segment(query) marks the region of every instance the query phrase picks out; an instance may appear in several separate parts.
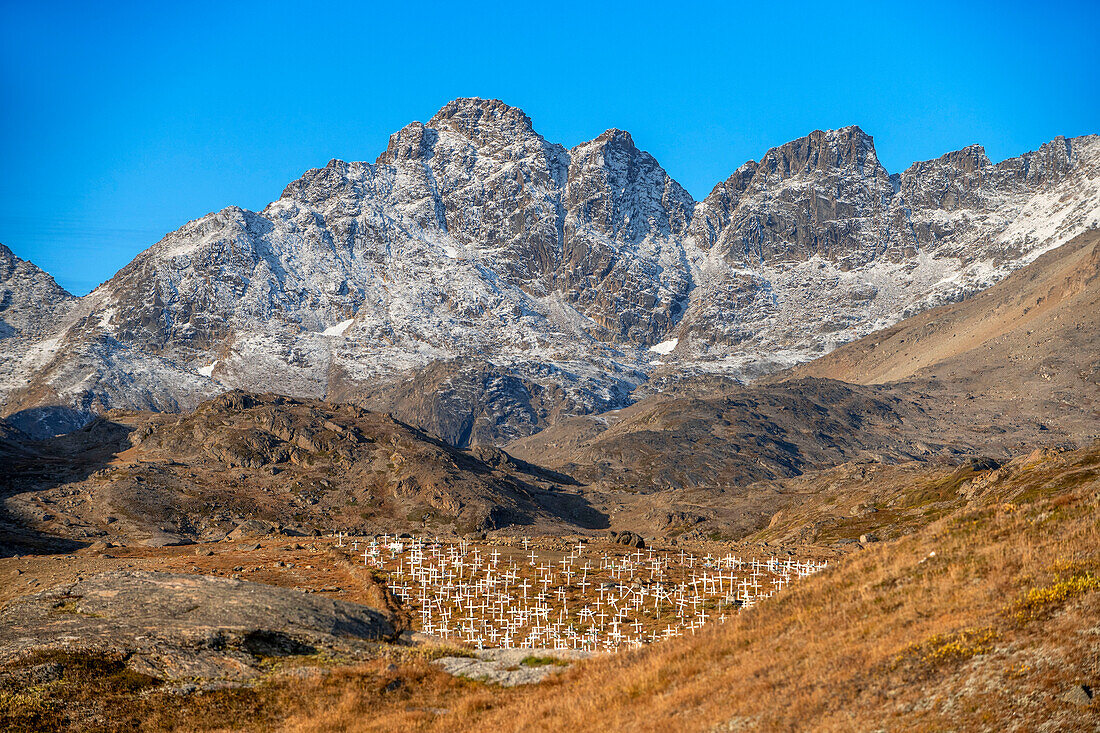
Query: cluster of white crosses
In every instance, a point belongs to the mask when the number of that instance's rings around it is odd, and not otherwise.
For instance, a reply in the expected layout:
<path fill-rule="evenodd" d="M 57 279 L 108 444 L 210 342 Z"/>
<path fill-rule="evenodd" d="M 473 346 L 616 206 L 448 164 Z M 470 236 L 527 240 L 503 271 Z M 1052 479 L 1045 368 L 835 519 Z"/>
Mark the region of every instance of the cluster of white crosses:
<path fill-rule="evenodd" d="M 356 552 L 363 545 L 363 563 L 384 573 L 390 591 L 418 614 L 421 632 L 478 647 L 578 649 L 594 651 L 639 645 L 694 632 L 709 621 L 724 622 L 732 613 L 783 590 L 792 580 L 822 570 L 828 563 L 790 559 L 743 559 L 732 554 L 697 556 L 686 551 L 662 552 L 647 550 L 598 551 L 581 541 L 556 561 L 543 560 L 524 537 L 523 548 L 505 548 L 514 559 L 503 559 L 499 548 L 484 551 L 464 541 L 443 542 L 383 537 L 360 540 L 338 539 L 341 544 L 348 542 Z"/>

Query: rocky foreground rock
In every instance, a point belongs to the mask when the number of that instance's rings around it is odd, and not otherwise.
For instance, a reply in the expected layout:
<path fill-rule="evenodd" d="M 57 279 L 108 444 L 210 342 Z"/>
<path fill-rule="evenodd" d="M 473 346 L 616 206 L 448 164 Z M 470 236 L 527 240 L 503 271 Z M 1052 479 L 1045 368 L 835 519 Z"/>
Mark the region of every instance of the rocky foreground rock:
<path fill-rule="evenodd" d="M 128 571 L 104 573 L 11 602 L 0 611 L 0 662 L 8 664 L 32 654 L 90 652 L 120 655 L 134 671 L 164 680 L 206 679 L 240 681 L 258 675 L 263 658 L 324 653 L 353 656 L 366 652 L 372 643 L 393 638 L 395 629 L 384 613 L 362 605 L 287 589 L 233 579 L 186 574 Z"/>
<path fill-rule="evenodd" d="M 480 650 L 468 656 L 448 656 L 432 661 L 436 666 L 453 675 L 500 685 L 506 687 L 539 683 L 548 677 L 570 666 L 572 662 L 592 657 L 594 653 L 582 650 L 540 648 L 536 649 L 492 649 Z"/>

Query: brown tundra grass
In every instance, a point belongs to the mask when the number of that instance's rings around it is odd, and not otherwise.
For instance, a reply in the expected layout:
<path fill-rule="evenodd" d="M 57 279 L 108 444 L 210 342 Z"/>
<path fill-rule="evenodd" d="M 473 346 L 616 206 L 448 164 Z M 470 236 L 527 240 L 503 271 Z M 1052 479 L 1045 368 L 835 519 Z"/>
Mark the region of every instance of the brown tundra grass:
<path fill-rule="evenodd" d="M 350 689 L 301 696 L 302 706 L 283 723 L 290 730 L 570 731 L 591 730 L 1014 730 L 1095 730 L 1100 728 L 1100 701 L 1087 707 L 1062 699 L 1077 684 L 1100 689 L 1100 490 L 1100 445 L 1013 470 L 985 497 L 903 538 L 849 556 L 835 568 L 798 583 L 781 596 L 697 635 L 579 664 L 554 681 L 530 688 L 509 691 L 453 680 L 421 667 L 403 693 L 380 698 Z"/>
<path fill-rule="evenodd" d="M 154 694 L 117 697 L 118 727 L 153 730 L 280 729 L 295 731 L 484 731 L 873 730 L 1097 730 L 1100 726 L 1100 700 L 1085 706 L 1064 697 L 1077 686 L 1100 687 L 1100 443 L 1086 449 L 1013 465 L 978 500 L 959 502 L 952 511 L 898 539 L 872 545 L 722 625 L 711 625 L 695 635 L 580 663 L 536 687 L 508 689 L 450 677 L 430 664 L 430 654 L 406 652 L 358 666 L 339 668 L 314 682 L 278 678 L 251 692 L 211 693 L 181 700 Z"/>

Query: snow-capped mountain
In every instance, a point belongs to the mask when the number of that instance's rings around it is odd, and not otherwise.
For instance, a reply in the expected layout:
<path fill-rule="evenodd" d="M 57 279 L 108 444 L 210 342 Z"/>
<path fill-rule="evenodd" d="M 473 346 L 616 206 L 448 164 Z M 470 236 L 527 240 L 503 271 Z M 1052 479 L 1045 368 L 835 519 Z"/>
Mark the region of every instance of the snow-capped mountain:
<path fill-rule="evenodd" d="M 872 138 L 855 127 L 810 135 L 769 151 L 759 163 L 748 162 L 697 206 L 688 239 L 707 255 L 698 270 L 690 308 L 675 331 L 679 361 L 754 373 L 807 360 L 927 308 L 968 296 L 1084 231 L 1100 226 L 1100 137 L 1058 138 L 1035 151 L 994 165 L 977 145 L 914 165 L 901 174 L 890 175 L 877 160 Z"/>
<path fill-rule="evenodd" d="M 1100 142 L 1096 136 L 1056 140 L 1029 154 L 994 165 L 976 145 L 891 176 L 878 162 L 871 137 L 855 127 L 812 133 L 747 163 L 698 203 L 624 132 L 616 129 L 568 150 L 539 136 L 524 112 L 494 100 L 458 99 L 423 124 L 415 122 L 395 133 L 375 163 L 334 161 L 305 173 L 260 213 L 231 207 L 193 221 L 156 243 L 90 295 L 57 308 L 29 343 L 1 340 L 8 375 L 0 394 L 5 414 L 50 403 L 85 411 L 117 406 L 177 410 L 232 387 L 403 405 L 418 397 L 415 413 L 457 442 L 499 442 L 537 430 L 554 417 L 620 407 L 652 372 L 720 371 L 745 378 L 810 358 L 924 308 L 974 292 L 1088 228 L 1100 226 Z"/>

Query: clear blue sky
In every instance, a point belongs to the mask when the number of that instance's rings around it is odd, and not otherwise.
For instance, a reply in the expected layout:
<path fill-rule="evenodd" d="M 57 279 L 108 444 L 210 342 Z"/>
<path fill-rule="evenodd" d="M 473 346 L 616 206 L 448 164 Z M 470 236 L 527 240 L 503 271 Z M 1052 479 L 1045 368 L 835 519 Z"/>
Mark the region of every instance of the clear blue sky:
<path fill-rule="evenodd" d="M 1057 136 L 1100 133 L 1100 2 L 900 3 L 740 3 L 409 3 L 61 3 L 0 1 L 0 241 L 55 275 L 60 283 L 80 295 L 109 277 L 139 251 L 188 220 L 231 204 L 259 210 L 305 170 L 336 158 L 373 161 L 391 133 L 413 119 L 425 121 L 445 102 L 459 96 L 496 97 L 526 110 L 543 136 L 571 147 L 613 126 L 626 130 L 698 199 L 742 163 L 814 129 L 858 124 L 875 137 L 880 157 L 890 171 L 980 141 L 995 161 L 1018 154 Z"/>

